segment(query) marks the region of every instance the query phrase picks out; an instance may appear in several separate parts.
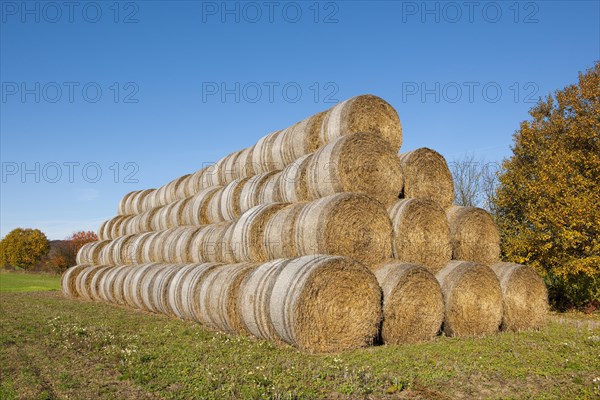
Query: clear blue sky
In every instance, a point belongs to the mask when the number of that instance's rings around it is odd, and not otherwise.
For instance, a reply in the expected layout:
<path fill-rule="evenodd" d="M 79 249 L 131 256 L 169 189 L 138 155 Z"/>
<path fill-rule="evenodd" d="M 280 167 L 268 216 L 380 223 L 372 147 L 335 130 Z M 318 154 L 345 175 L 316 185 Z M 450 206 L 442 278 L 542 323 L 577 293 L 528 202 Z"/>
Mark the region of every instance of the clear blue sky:
<path fill-rule="evenodd" d="M 134 189 L 155 187 L 257 141 L 259 137 L 331 106 L 329 100 L 340 100 L 370 92 L 386 99 L 398 110 L 404 129 L 404 151 L 424 146 L 436 148 L 450 161 L 471 153 L 495 162 L 510 155 L 512 136 L 535 99 L 577 81 L 577 74 L 600 59 L 600 10 L 598 1 L 482 2 L 471 7 L 463 2 L 340 1 L 336 2 L 228 2 L 173 1 L 103 2 L 1 2 L 1 11 L 1 153 L 2 169 L 0 237 L 19 226 L 42 229 L 50 239 L 60 239 L 79 229 L 96 229 L 101 221 L 114 215 L 121 196 Z"/>

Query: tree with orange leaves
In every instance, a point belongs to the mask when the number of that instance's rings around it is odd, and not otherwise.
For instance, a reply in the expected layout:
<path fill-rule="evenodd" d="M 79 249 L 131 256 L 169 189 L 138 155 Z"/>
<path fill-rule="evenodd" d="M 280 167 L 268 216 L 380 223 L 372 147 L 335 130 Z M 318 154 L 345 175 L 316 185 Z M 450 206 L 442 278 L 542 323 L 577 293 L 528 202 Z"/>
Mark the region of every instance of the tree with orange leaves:
<path fill-rule="evenodd" d="M 522 122 L 514 137 L 513 155 L 504 162 L 496 197 L 497 218 L 502 235 L 502 248 L 504 257 L 509 261 L 531 265 L 543 275 L 549 288 L 551 301 L 558 308 L 580 307 L 590 304 L 600 305 L 600 61 L 594 67 L 579 75 L 579 83 L 568 86 L 543 100 L 530 110 L 531 120 Z"/>

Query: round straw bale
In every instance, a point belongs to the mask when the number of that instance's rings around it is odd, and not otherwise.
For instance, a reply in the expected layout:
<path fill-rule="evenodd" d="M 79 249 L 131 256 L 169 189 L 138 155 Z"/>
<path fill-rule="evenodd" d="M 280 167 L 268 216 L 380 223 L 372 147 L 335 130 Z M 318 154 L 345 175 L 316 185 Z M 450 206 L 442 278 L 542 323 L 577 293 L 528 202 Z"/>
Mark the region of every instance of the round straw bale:
<path fill-rule="evenodd" d="M 291 204 L 279 210 L 270 218 L 265 226 L 263 240 L 265 251 L 266 259 L 289 258 L 297 257 L 299 253 L 295 238 L 296 223 L 300 212 L 302 211 L 306 204 L 305 202 Z"/>
<path fill-rule="evenodd" d="M 399 200 L 388 209 L 393 228 L 393 253 L 395 258 L 404 262 L 421 264 L 427 267 L 434 273 L 446 266 L 451 259 L 452 253 L 449 228 L 444 210 L 437 204 L 431 200 L 413 198 Z"/>
<path fill-rule="evenodd" d="M 219 178 L 219 172 L 221 165 L 224 161 L 224 159 L 221 159 L 214 164 L 207 166 L 205 172 L 201 176 L 200 188 L 202 189 L 214 186 L 220 186 L 221 184 Z"/>
<path fill-rule="evenodd" d="M 192 241 L 195 236 L 201 228 L 196 226 L 192 227 L 183 227 L 180 229 L 175 241 L 171 243 L 170 250 L 169 259 L 176 263 L 185 264 L 193 262 L 192 253 Z"/>
<path fill-rule="evenodd" d="M 133 234 L 137 234 L 141 232 L 140 227 L 141 222 L 143 213 L 142 214 L 134 215 L 130 216 L 132 217 L 128 222 L 124 230 L 124 234 L 127 235 Z"/>
<path fill-rule="evenodd" d="M 341 192 L 360 192 L 368 194 L 378 200 L 387 207 L 397 200 L 403 185 L 403 173 L 400 161 L 394 150 L 380 137 L 366 133 L 359 133 L 344 136 L 323 147 L 313 154 L 310 163 L 307 167 L 307 184 L 309 195 L 314 199 Z"/>
<path fill-rule="evenodd" d="M 186 206 L 182 216 L 184 225 L 194 225 L 199 226 L 208 224 L 207 208 L 210 201 L 220 187 L 210 187 L 200 191 L 190 199 Z"/>
<path fill-rule="evenodd" d="M 273 158 L 273 150 L 275 141 L 282 131 L 274 131 L 263 137 L 257 142 L 253 148 L 252 155 L 252 162 L 255 175 L 270 172 L 276 170 L 276 164 Z"/>
<path fill-rule="evenodd" d="M 492 216 L 486 211 L 480 208 L 472 207 L 451 206 L 446 211 L 449 224 L 452 249 L 452 258 L 458 260 L 464 260 L 482 263 L 488 265 L 498 262 L 500 253 L 500 237 L 499 232 Z"/>
<path fill-rule="evenodd" d="M 234 165 L 234 176 L 236 179 L 247 178 L 255 175 L 254 170 L 252 163 L 252 158 L 253 146 L 241 150 L 241 151 Z"/>
<path fill-rule="evenodd" d="M 149 247 L 150 252 L 150 256 L 153 262 L 161 262 L 164 260 L 163 257 L 165 253 L 165 243 L 171 232 L 175 229 L 173 228 L 158 232 L 158 234 L 151 239 L 149 238 L 152 242 Z"/>
<path fill-rule="evenodd" d="M 179 188 L 184 185 L 187 179 L 192 175 L 187 174 L 179 177 L 165 185 L 165 189 L 164 198 L 161 199 L 163 205 L 169 204 L 176 201 L 185 198 L 183 197 L 178 197 Z"/>
<path fill-rule="evenodd" d="M 234 224 L 227 239 L 231 245 L 231 250 L 233 254 L 233 259 L 237 262 L 261 262 L 267 260 L 266 251 L 264 244 L 264 230 L 265 226 L 271 217 L 279 210 L 285 207 L 289 203 L 272 203 L 257 206 L 244 213 Z"/>
<path fill-rule="evenodd" d="M 138 233 L 147 232 L 152 231 L 156 226 L 155 217 L 158 212 L 163 208 L 159 207 L 156 207 L 147 210 L 142 213 L 138 215 L 138 219 L 137 223 Z"/>
<path fill-rule="evenodd" d="M 218 240 L 220 241 L 220 247 L 216 248 L 219 251 L 220 257 L 219 261 L 225 263 L 231 264 L 236 263 L 236 260 L 234 248 L 236 245 L 233 238 L 233 231 L 235 227 L 235 223 L 229 220 L 229 225 L 224 225 L 224 228 L 221 232 L 223 233 L 218 236 Z"/>
<path fill-rule="evenodd" d="M 103 281 L 107 273 L 111 271 L 115 267 L 111 266 L 105 266 L 97 271 L 93 276 L 92 280 L 91 280 L 89 296 L 91 300 L 96 301 L 104 301 L 104 295 L 103 291 L 104 287 L 103 285 Z"/>
<path fill-rule="evenodd" d="M 119 204 L 118 209 L 117 215 L 130 215 L 135 214 L 135 211 L 138 205 L 138 199 L 144 190 L 136 190 L 125 195 Z"/>
<path fill-rule="evenodd" d="M 123 215 L 118 215 L 104 222 L 101 226 L 101 230 L 99 230 L 98 235 L 100 240 L 105 240 L 114 239 L 115 237 L 113 236 L 114 226 L 117 222 L 127 217 Z"/>
<path fill-rule="evenodd" d="M 147 239 L 154 237 L 153 236 L 157 232 L 143 232 L 145 233 L 136 234 L 129 244 L 126 259 L 131 260 L 129 263 L 134 264 L 140 264 L 149 261 L 145 261 L 144 251 L 144 247 Z"/>
<path fill-rule="evenodd" d="M 234 223 L 230 222 L 222 222 L 224 223 L 208 225 L 202 227 L 191 237 L 190 253 L 192 262 L 198 263 L 209 262 L 220 262 L 224 261 L 224 256 L 225 236 L 227 229 Z"/>
<path fill-rule="evenodd" d="M 201 189 L 202 175 L 207 172 L 206 171 L 207 167 L 203 167 L 192 174 L 187 182 L 187 184 L 188 188 L 186 189 L 190 194 L 190 196 L 192 196 L 199 192 Z"/>
<path fill-rule="evenodd" d="M 182 289 L 184 285 L 188 280 L 188 278 L 194 271 L 198 269 L 200 264 L 187 264 L 182 266 L 174 275 L 171 280 L 168 290 L 168 310 L 170 310 L 167 315 L 175 316 L 183 319 L 184 318 Z"/>
<path fill-rule="evenodd" d="M 131 307 L 143 310 L 145 309 L 142 296 L 142 279 L 147 275 L 151 275 L 154 269 L 155 269 L 162 265 L 158 263 L 148 263 L 139 265 L 133 268 L 124 282 L 124 292 L 126 304 Z"/>
<path fill-rule="evenodd" d="M 360 263 L 345 257 L 319 255 L 300 257 L 279 265 L 281 273 L 270 275 L 277 280 L 272 286 L 272 292 L 268 299 L 269 305 L 268 319 L 277 333 L 278 338 L 301 349 L 316 352 L 334 352 L 373 345 L 381 321 L 382 305 L 382 292 L 375 276 Z M 259 267 L 251 276 L 263 267 Z"/>
<path fill-rule="evenodd" d="M 258 188 L 257 201 L 258 204 L 263 204 L 281 202 L 282 200 L 280 190 L 280 186 L 281 172 L 277 172 L 269 176 L 263 184 Z"/>
<path fill-rule="evenodd" d="M 207 273 L 211 270 L 221 265 L 220 263 L 206 263 L 202 264 L 191 264 L 195 266 L 190 273 L 185 276 L 185 280 L 180 281 L 178 284 L 179 287 L 174 288 L 177 294 L 175 301 L 177 305 L 179 314 L 181 312 L 181 318 L 186 319 L 193 320 L 197 322 L 202 322 L 202 316 L 199 309 L 198 300 L 202 294 L 200 290 L 203 281 Z"/>
<path fill-rule="evenodd" d="M 125 218 L 119 229 L 119 232 L 120 236 L 133 234 L 137 233 L 138 229 L 138 219 L 139 215 L 130 215 Z"/>
<path fill-rule="evenodd" d="M 101 264 L 106 265 L 110 265 L 108 264 L 112 263 L 114 250 L 114 240 L 110 240 L 99 252 L 98 257 L 98 262 L 93 264 L 97 265 Z M 91 261 L 90 264 L 92 264 Z"/>
<path fill-rule="evenodd" d="M 501 323 L 503 310 L 502 293 L 498 279 L 493 271 L 488 267 L 482 264 L 464 261 L 453 261 L 435 275 L 440 284 L 444 298 L 445 306 L 445 316 L 443 326 L 444 333 L 449 336 L 479 336 L 497 332 Z"/>
<path fill-rule="evenodd" d="M 121 226 L 128 218 L 128 216 L 118 216 L 114 218 L 113 217 L 113 221 L 110 227 L 109 239 L 115 239 L 121 236 Z"/>
<path fill-rule="evenodd" d="M 97 236 L 100 241 L 108 239 L 107 234 L 106 227 L 108 224 L 110 220 L 105 220 L 104 223 L 103 221 L 97 231 Z"/>
<path fill-rule="evenodd" d="M 110 243 L 111 243 L 111 240 L 104 240 L 102 241 L 97 241 L 88 243 L 83 246 L 79 251 L 76 258 L 76 264 L 96 264 L 100 263 L 100 256 L 102 249 Z"/>
<path fill-rule="evenodd" d="M 381 329 L 381 337 L 384 343 L 391 344 L 411 343 L 429 340 L 439 332 L 444 318 L 444 303 L 440 286 L 434 275 L 425 268 L 417 264 L 403 263 L 396 260 L 389 260 L 374 271 L 376 277 L 383 291 L 383 321 Z"/>
<path fill-rule="evenodd" d="M 168 228 L 178 227 L 186 224 L 183 222 L 185 222 L 183 214 L 187 211 L 187 205 L 191 200 L 191 198 L 185 198 L 180 200 L 177 200 L 171 203 L 169 208 L 167 220 L 167 224 Z"/>
<path fill-rule="evenodd" d="M 223 161 L 219 165 L 218 177 L 220 185 L 224 185 L 236 179 L 236 168 L 235 166 L 242 151 L 241 150 L 236 152 L 232 153 L 225 157 Z"/>
<path fill-rule="evenodd" d="M 77 275 L 76 282 L 76 290 L 80 297 L 87 300 L 91 300 L 91 288 L 92 280 L 95 274 L 100 270 L 106 266 L 102 265 L 90 265 L 83 271 Z"/>
<path fill-rule="evenodd" d="M 263 186 L 267 184 L 271 176 L 275 175 L 278 171 L 271 171 L 250 177 L 243 185 L 239 194 L 239 201 L 240 211 L 242 214 L 252 208 L 260 204 L 259 194 Z"/>
<path fill-rule="evenodd" d="M 166 205 L 157 207 L 158 209 L 154 215 L 152 221 L 151 219 L 151 224 L 152 230 L 159 231 L 169 229 L 170 210 L 173 206 L 173 204 L 168 204 Z"/>
<path fill-rule="evenodd" d="M 286 165 L 294 161 L 295 158 L 286 163 L 285 157 L 286 151 L 283 147 L 283 142 L 286 135 L 291 129 L 294 125 L 283 130 L 277 135 L 273 141 L 271 148 L 272 153 L 270 157 L 273 162 L 273 166 L 275 170 L 280 170 L 284 169 Z"/>
<path fill-rule="evenodd" d="M 406 198 L 423 198 L 432 200 L 445 208 L 451 205 L 454 198 L 454 187 L 453 178 L 446 161 L 440 153 L 428 148 L 420 148 L 415 150 L 403 153 L 399 155 L 404 174 L 404 187 L 402 191 L 401 197 Z"/>
<path fill-rule="evenodd" d="M 144 238 L 143 242 L 140 243 L 141 247 L 140 255 L 142 263 L 148 263 L 155 262 L 159 259 L 162 248 L 162 236 L 165 231 L 159 231 L 157 232 L 151 232 L 146 236 Z"/>
<path fill-rule="evenodd" d="M 208 203 L 206 210 L 207 220 L 208 224 L 213 224 L 223 222 L 225 221 L 222 211 L 222 202 L 223 194 L 225 187 L 220 187 L 211 198 Z"/>
<path fill-rule="evenodd" d="M 177 239 L 178 230 L 182 228 L 172 228 L 164 231 L 160 236 L 160 241 L 158 241 L 158 249 L 157 258 L 153 261 L 161 263 L 169 263 L 172 261 L 168 258 L 175 252 L 171 251 L 171 247 L 175 247 L 175 243 Z"/>
<path fill-rule="evenodd" d="M 220 211 L 224 221 L 231 221 L 239 218 L 241 214 L 240 205 L 240 194 L 243 187 L 249 178 L 239 178 L 232 181 L 219 192 L 219 200 L 221 208 Z"/>
<path fill-rule="evenodd" d="M 176 198 L 179 199 L 184 199 L 192 196 L 192 195 L 196 193 L 193 191 L 193 187 L 191 183 L 190 183 L 192 178 L 192 174 L 188 174 L 188 175 L 183 176 L 181 181 L 176 190 Z"/>
<path fill-rule="evenodd" d="M 320 112 L 301 121 L 285 129 L 275 140 L 273 148 L 273 159 L 276 169 L 282 169 L 304 155 L 314 152 L 323 145 L 320 136 L 321 127 L 325 112 Z"/>
<path fill-rule="evenodd" d="M 153 203 L 154 205 L 157 189 L 145 189 L 133 197 L 132 197 L 130 201 L 131 205 L 131 214 L 139 214 L 145 211 L 154 207 Z"/>
<path fill-rule="evenodd" d="M 117 278 L 119 280 L 115 283 L 120 283 L 121 288 L 116 288 L 115 295 L 120 304 L 130 306 L 132 306 L 133 302 L 132 293 L 132 281 L 134 277 L 137 270 L 148 264 L 139 264 L 137 265 L 131 265 L 131 268 L 125 272 L 121 273 Z"/>
<path fill-rule="evenodd" d="M 83 245 L 78 251 L 76 257 L 76 262 L 77 264 L 81 264 L 91 262 L 90 251 L 95 247 L 98 242 L 94 241 L 95 242 L 90 242 Z"/>
<path fill-rule="evenodd" d="M 124 195 L 122 199 L 120 201 L 118 205 L 117 212 L 118 215 L 126 215 L 131 214 L 131 210 L 129 204 L 131 197 L 132 197 L 140 192 L 140 190 L 136 190 L 138 191 L 132 191 Z"/>
<path fill-rule="evenodd" d="M 182 262 L 184 263 L 192 261 L 188 253 L 191 240 L 194 234 L 198 231 L 199 227 L 186 226 L 184 227 L 178 227 L 169 229 L 163 236 L 163 241 L 161 262 L 172 263 Z M 177 261 L 184 259 L 188 261 Z"/>
<path fill-rule="evenodd" d="M 199 315 L 202 323 L 214 329 L 232 333 L 237 332 L 242 325 L 241 318 L 237 310 L 237 298 L 242 279 L 252 270 L 258 266 L 258 264 L 248 263 L 241 263 L 239 264 L 227 264 L 216 267 L 207 273 L 200 287 L 200 296 L 198 300 Z"/>
<path fill-rule="evenodd" d="M 173 315 L 173 311 L 170 305 L 169 299 L 171 283 L 176 274 L 183 268 L 183 264 L 172 264 L 161 270 L 158 274 L 155 281 L 153 283 L 152 291 L 154 294 L 153 296 L 156 312 L 160 312 L 167 315 Z"/>
<path fill-rule="evenodd" d="M 392 256 L 392 226 L 387 213 L 381 204 L 367 195 L 356 193 L 339 193 L 306 204 L 297 217 L 294 236 L 298 251 L 300 255 L 318 254 L 325 254 L 346 256 L 364 263 L 368 266 L 378 264 Z"/>
<path fill-rule="evenodd" d="M 169 191 L 170 187 L 166 184 L 156 189 L 155 199 L 156 203 L 153 205 L 156 207 L 160 207 L 168 204 L 167 199 L 167 191 Z"/>
<path fill-rule="evenodd" d="M 154 262 L 167 263 L 172 262 L 168 259 L 171 253 L 170 247 L 175 245 L 176 240 L 178 235 L 181 231 L 181 229 L 185 229 L 187 228 L 178 227 L 176 228 L 172 228 L 161 231 L 159 236 L 155 240 L 155 245 L 153 249 L 153 258 Z"/>
<path fill-rule="evenodd" d="M 504 304 L 501 330 L 517 331 L 535 329 L 542 327 L 545 323 L 548 310 L 548 294 L 546 286 L 543 280 L 537 272 L 532 267 L 513 263 L 502 262 L 491 265 L 491 267 L 498 277 L 502 291 Z"/>
<path fill-rule="evenodd" d="M 124 217 L 118 225 L 116 225 L 115 234 L 114 238 L 117 238 L 126 235 L 129 229 L 130 231 L 130 226 L 132 222 L 135 217 L 135 215 L 126 215 L 128 216 L 124 216 Z"/>
<path fill-rule="evenodd" d="M 131 278 L 132 273 L 137 267 L 137 265 L 126 265 L 118 267 L 123 267 L 118 270 L 115 274 L 111 286 L 113 291 L 111 292 L 114 303 L 120 305 L 126 305 L 127 303 L 125 296 L 125 287 L 128 282 Z"/>
<path fill-rule="evenodd" d="M 133 215 L 138 214 L 144 210 L 143 208 L 145 200 L 148 195 L 156 189 L 146 189 L 144 190 L 139 190 L 131 192 L 124 196 L 119 204 L 118 209 L 118 215 Z"/>
<path fill-rule="evenodd" d="M 287 202 L 296 202 L 305 201 L 310 199 L 307 183 L 307 175 L 308 167 L 313 156 L 312 154 L 308 154 L 299 158 L 286 167 L 281 173 L 281 177 L 279 181 L 280 187 L 279 191 L 282 201 Z"/>
<path fill-rule="evenodd" d="M 75 298 L 80 296 L 78 292 L 76 283 L 79 274 L 86 270 L 91 265 L 85 264 L 80 264 L 69 268 L 64 272 L 61 278 L 61 286 L 64 296 L 71 298 Z"/>
<path fill-rule="evenodd" d="M 161 274 L 164 270 L 172 266 L 172 264 L 164 263 L 156 264 L 151 268 L 149 268 L 139 282 L 139 293 L 142 309 L 150 312 L 159 313 L 158 304 L 158 299 L 161 294 L 155 291 L 158 289 L 158 281 Z"/>
<path fill-rule="evenodd" d="M 91 261 L 88 263 L 97 265 L 102 264 L 106 264 L 107 260 L 109 260 L 111 256 L 112 249 L 111 245 L 113 242 L 113 240 L 106 240 L 98 243 L 96 247 L 91 253 Z"/>
<path fill-rule="evenodd" d="M 147 196 L 153 193 L 157 189 L 146 189 L 140 190 L 134 192 L 129 196 L 125 199 L 124 208 L 119 207 L 120 212 L 117 214 L 124 215 L 133 215 L 141 213 L 144 209 Z"/>
<path fill-rule="evenodd" d="M 347 100 L 335 106 L 327 111 L 322 123 L 321 132 L 321 139 L 323 143 L 329 143 L 344 135 L 353 134 L 359 132 L 363 132 L 376 135 L 382 138 L 389 143 L 394 152 L 398 152 L 402 143 L 402 130 L 400 120 L 396 111 L 391 105 L 384 100 L 376 96 L 370 95 L 362 95 Z"/>
<path fill-rule="evenodd" d="M 98 251 L 97 256 L 97 260 L 92 264 L 98 265 L 102 264 L 107 265 L 113 262 L 114 244 L 114 240 L 107 240 L 105 245 Z"/>
<path fill-rule="evenodd" d="M 128 235 L 117 238 L 108 246 L 111 246 L 111 251 L 107 254 L 109 259 L 103 260 L 103 263 L 110 265 L 118 265 L 132 263 L 134 259 L 135 248 L 133 248 L 133 244 L 138 235 Z"/>
<path fill-rule="evenodd" d="M 279 340 L 279 336 L 273 323 L 270 318 L 270 300 L 277 277 L 291 260 L 285 259 L 279 259 L 262 264 L 249 273 L 242 283 L 239 289 L 239 313 L 241 317 L 242 327 L 244 333 L 248 333 L 260 339 L 273 340 Z"/>
<path fill-rule="evenodd" d="M 141 206 L 144 211 L 161 206 L 160 202 L 159 201 L 159 194 L 158 189 L 155 189 L 145 197 Z"/>
<path fill-rule="evenodd" d="M 129 265 L 120 265 L 115 267 L 108 271 L 102 280 L 101 284 L 102 288 L 101 293 L 104 301 L 114 304 L 119 304 L 116 297 L 117 283 L 120 282 L 122 285 L 122 280 L 118 281 L 118 275 L 124 270 L 128 270 L 132 267 Z"/>
<path fill-rule="evenodd" d="M 156 201 L 155 206 L 163 206 L 169 204 L 168 199 L 168 198 L 172 197 L 170 192 L 173 190 L 171 185 L 169 185 L 173 182 L 170 182 L 160 187 L 156 190 L 155 199 Z"/>

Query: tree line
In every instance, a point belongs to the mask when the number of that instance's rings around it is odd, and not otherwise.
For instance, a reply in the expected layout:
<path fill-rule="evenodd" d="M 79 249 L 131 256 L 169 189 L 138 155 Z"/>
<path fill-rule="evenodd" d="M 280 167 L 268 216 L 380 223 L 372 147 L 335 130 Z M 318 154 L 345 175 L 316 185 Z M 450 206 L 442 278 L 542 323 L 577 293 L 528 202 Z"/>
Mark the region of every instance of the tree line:
<path fill-rule="evenodd" d="M 0 242 L 0 266 L 6 269 L 23 270 L 28 271 L 62 273 L 68 268 L 75 265 L 77 252 L 86 243 L 98 240 L 97 235 L 91 231 L 79 231 L 74 233 L 65 240 L 59 240 L 49 241 L 45 234 L 38 229 L 22 228 L 16 228 L 6 235 Z"/>

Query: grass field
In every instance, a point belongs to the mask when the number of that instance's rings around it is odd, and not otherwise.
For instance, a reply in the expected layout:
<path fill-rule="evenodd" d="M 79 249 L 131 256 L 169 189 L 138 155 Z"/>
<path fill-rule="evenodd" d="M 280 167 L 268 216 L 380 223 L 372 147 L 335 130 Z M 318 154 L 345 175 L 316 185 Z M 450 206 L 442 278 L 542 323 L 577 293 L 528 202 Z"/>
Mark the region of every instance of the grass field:
<path fill-rule="evenodd" d="M 0 274 L 0 293 L 5 292 L 28 292 L 35 291 L 60 290 L 60 276 L 55 275 L 33 274 L 7 272 L 2 271 Z"/>
<path fill-rule="evenodd" d="M 552 315 L 549 325 L 539 332 L 505 333 L 479 339 L 461 339 L 440 337 L 429 343 L 404 346 L 383 346 L 332 355 L 308 355 L 286 346 L 275 346 L 268 342 L 212 332 L 196 324 L 104 304 L 64 299 L 59 292 L 13 293 L 0 294 L 0 399 L 157 399 L 224 398 L 341 398 L 466 399 L 489 398 L 598 399 L 600 394 L 600 319 L 598 315 L 589 316 L 574 314 Z"/>

